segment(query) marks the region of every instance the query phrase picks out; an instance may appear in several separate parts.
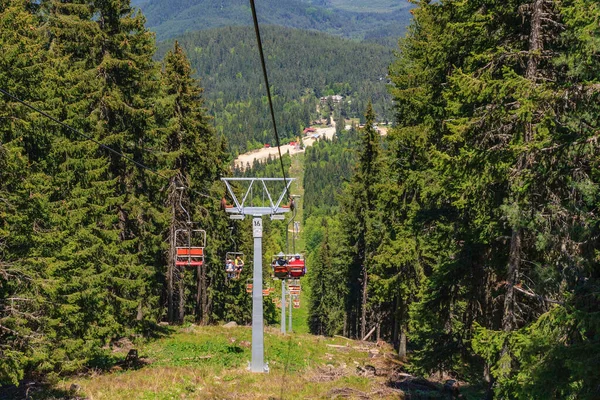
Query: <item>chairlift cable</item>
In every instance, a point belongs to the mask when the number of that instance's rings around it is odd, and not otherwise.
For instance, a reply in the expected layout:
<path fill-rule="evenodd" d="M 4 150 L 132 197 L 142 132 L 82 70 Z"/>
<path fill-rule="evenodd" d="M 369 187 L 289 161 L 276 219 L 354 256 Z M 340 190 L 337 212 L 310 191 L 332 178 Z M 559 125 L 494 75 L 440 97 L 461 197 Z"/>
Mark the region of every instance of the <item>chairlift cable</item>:
<path fill-rule="evenodd" d="M 61 126 L 94 143 L 105 150 L 118 156 L 132 163 L 141 169 L 149 172 L 166 180 L 170 180 L 170 178 L 154 169 L 145 165 L 99 141 L 75 128 L 59 120 L 42 110 L 32 105 L 7 91 L 1 88 L 0 87 L 0 92 L 21 104 L 47 118 Z M 199 195 L 216 201 L 221 201 L 211 196 L 203 193 L 202 193 L 188 187 L 186 188 Z"/>
<path fill-rule="evenodd" d="M 258 47 L 262 69 L 265 82 L 271 117 L 280 161 L 284 182 L 285 191 L 289 199 L 292 200 L 288 188 L 286 175 L 281 152 L 280 138 L 278 133 L 273 104 L 265 61 L 262 43 L 254 0 L 250 0 L 251 7 L 254 26 Z"/>

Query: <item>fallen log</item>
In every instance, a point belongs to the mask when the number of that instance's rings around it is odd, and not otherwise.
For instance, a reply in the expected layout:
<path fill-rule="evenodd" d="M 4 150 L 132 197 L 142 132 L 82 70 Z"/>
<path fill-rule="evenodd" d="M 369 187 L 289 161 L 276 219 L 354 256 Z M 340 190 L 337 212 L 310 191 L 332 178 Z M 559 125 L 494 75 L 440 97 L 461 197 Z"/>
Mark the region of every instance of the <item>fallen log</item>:
<path fill-rule="evenodd" d="M 373 327 L 365 336 L 365 337 L 362 338 L 362 341 L 364 341 L 368 339 L 376 329 L 377 326 Z"/>
<path fill-rule="evenodd" d="M 342 348 L 347 349 L 347 346 L 341 345 L 330 344 L 326 344 L 327 347 L 338 348 Z"/>

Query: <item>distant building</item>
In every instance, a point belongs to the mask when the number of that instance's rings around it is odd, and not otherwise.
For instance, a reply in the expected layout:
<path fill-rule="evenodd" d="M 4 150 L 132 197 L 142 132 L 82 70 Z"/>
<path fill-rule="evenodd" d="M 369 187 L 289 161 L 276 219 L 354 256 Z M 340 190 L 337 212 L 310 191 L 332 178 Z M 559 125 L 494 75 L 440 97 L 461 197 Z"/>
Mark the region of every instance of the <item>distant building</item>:
<path fill-rule="evenodd" d="M 316 132 L 316 129 L 311 127 L 308 127 L 303 130 L 303 134 L 307 135 L 305 134 Z"/>
<path fill-rule="evenodd" d="M 335 104 L 341 103 L 343 99 L 343 96 L 339 95 L 332 95 L 334 96 L 321 97 L 320 99 L 320 103 L 322 104 L 326 104 L 329 97 L 332 101 Z"/>

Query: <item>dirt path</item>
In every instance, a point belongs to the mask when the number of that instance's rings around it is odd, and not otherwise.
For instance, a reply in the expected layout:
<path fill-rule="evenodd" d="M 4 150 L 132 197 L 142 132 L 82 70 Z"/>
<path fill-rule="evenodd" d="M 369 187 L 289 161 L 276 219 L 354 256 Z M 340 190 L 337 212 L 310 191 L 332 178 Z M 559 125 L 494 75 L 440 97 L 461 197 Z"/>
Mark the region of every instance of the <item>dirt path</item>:
<path fill-rule="evenodd" d="M 239 155 L 234 162 L 236 167 L 240 167 L 244 168 L 248 163 L 252 164 L 256 160 L 265 160 L 269 158 L 269 156 L 274 157 L 278 157 L 278 151 L 277 147 L 270 147 L 268 148 L 263 148 Z M 315 134 L 319 135 L 319 138 L 325 137 L 330 140 L 332 139 L 335 134 L 336 128 L 332 116 L 332 126 L 324 128 L 316 128 Z M 294 155 L 305 151 L 294 146 L 286 145 L 281 145 L 281 155 L 287 154 Z M 307 136 L 302 139 L 304 147 L 312 146 L 317 139 L 315 139 L 309 136 Z"/>

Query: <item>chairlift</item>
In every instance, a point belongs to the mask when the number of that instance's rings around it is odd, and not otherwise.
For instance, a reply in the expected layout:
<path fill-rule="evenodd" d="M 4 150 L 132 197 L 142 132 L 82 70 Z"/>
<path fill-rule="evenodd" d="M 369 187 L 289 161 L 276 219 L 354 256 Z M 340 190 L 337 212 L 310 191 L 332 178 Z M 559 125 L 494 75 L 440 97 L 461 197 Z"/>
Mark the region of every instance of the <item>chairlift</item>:
<path fill-rule="evenodd" d="M 288 289 L 290 294 L 293 295 L 299 295 L 301 291 L 301 285 L 299 284 L 290 284 Z"/>
<path fill-rule="evenodd" d="M 293 255 L 288 263 L 289 267 L 289 271 L 290 277 L 295 278 L 300 278 L 304 276 L 306 272 L 305 261 L 303 255 L 298 254 Z"/>
<path fill-rule="evenodd" d="M 244 259 L 244 252 L 226 252 L 226 271 L 229 277 L 236 280 L 240 278 L 241 273 L 245 264 Z M 231 265 L 229 264 L 231 260 Z"/>
<path fill-rule="evenodd" d="M 246 282 L 246 291 L 248 294 L 252 294 L 253 290 L 253 281 L 252 279 L 248 279 Z M 273 292 L 274 288 L 270 287 L 266 288 L 265 288 L 262 290 L 263 296 L 268 296 Z"/>
<path fill-rule="evenodd" d="M 287 257 L 281 251 L 278 255 L 274 256 L 272 264 L 273 272 L 274 277 L 281 279 L 285 279 L 289 278 L 289 274 L 290 272 Z"/>
<path fill-rule="evenodd" d="M 225 262 L 225 269 L 227 273 L 227 278 L 238 280 L 240 277 L 243 268 L 245 264 L 244 261 L 244 252 L 237 252 L 237 246 L 232 234 L 233 230 L 233 227 L 229 227 L 230 231 L 230 237 L 233 244 L 234 251 L 226 253 Z"/>
<path fill-rule="evenodd" d="M 174 236 L 176 250 L 175 259 L 175 266 L 196 267 L 201 267 L 204 263 L 204 250 L 206 246 L 206 231 L 201 229 L 192 229 L 193 223 L 188 212 L 181 203 L 184 187 L 178 187 L 177 190 L 180 190 L 179 204 L 181 208 L 187 216 L 187 228 L 177 229 Z"/>

